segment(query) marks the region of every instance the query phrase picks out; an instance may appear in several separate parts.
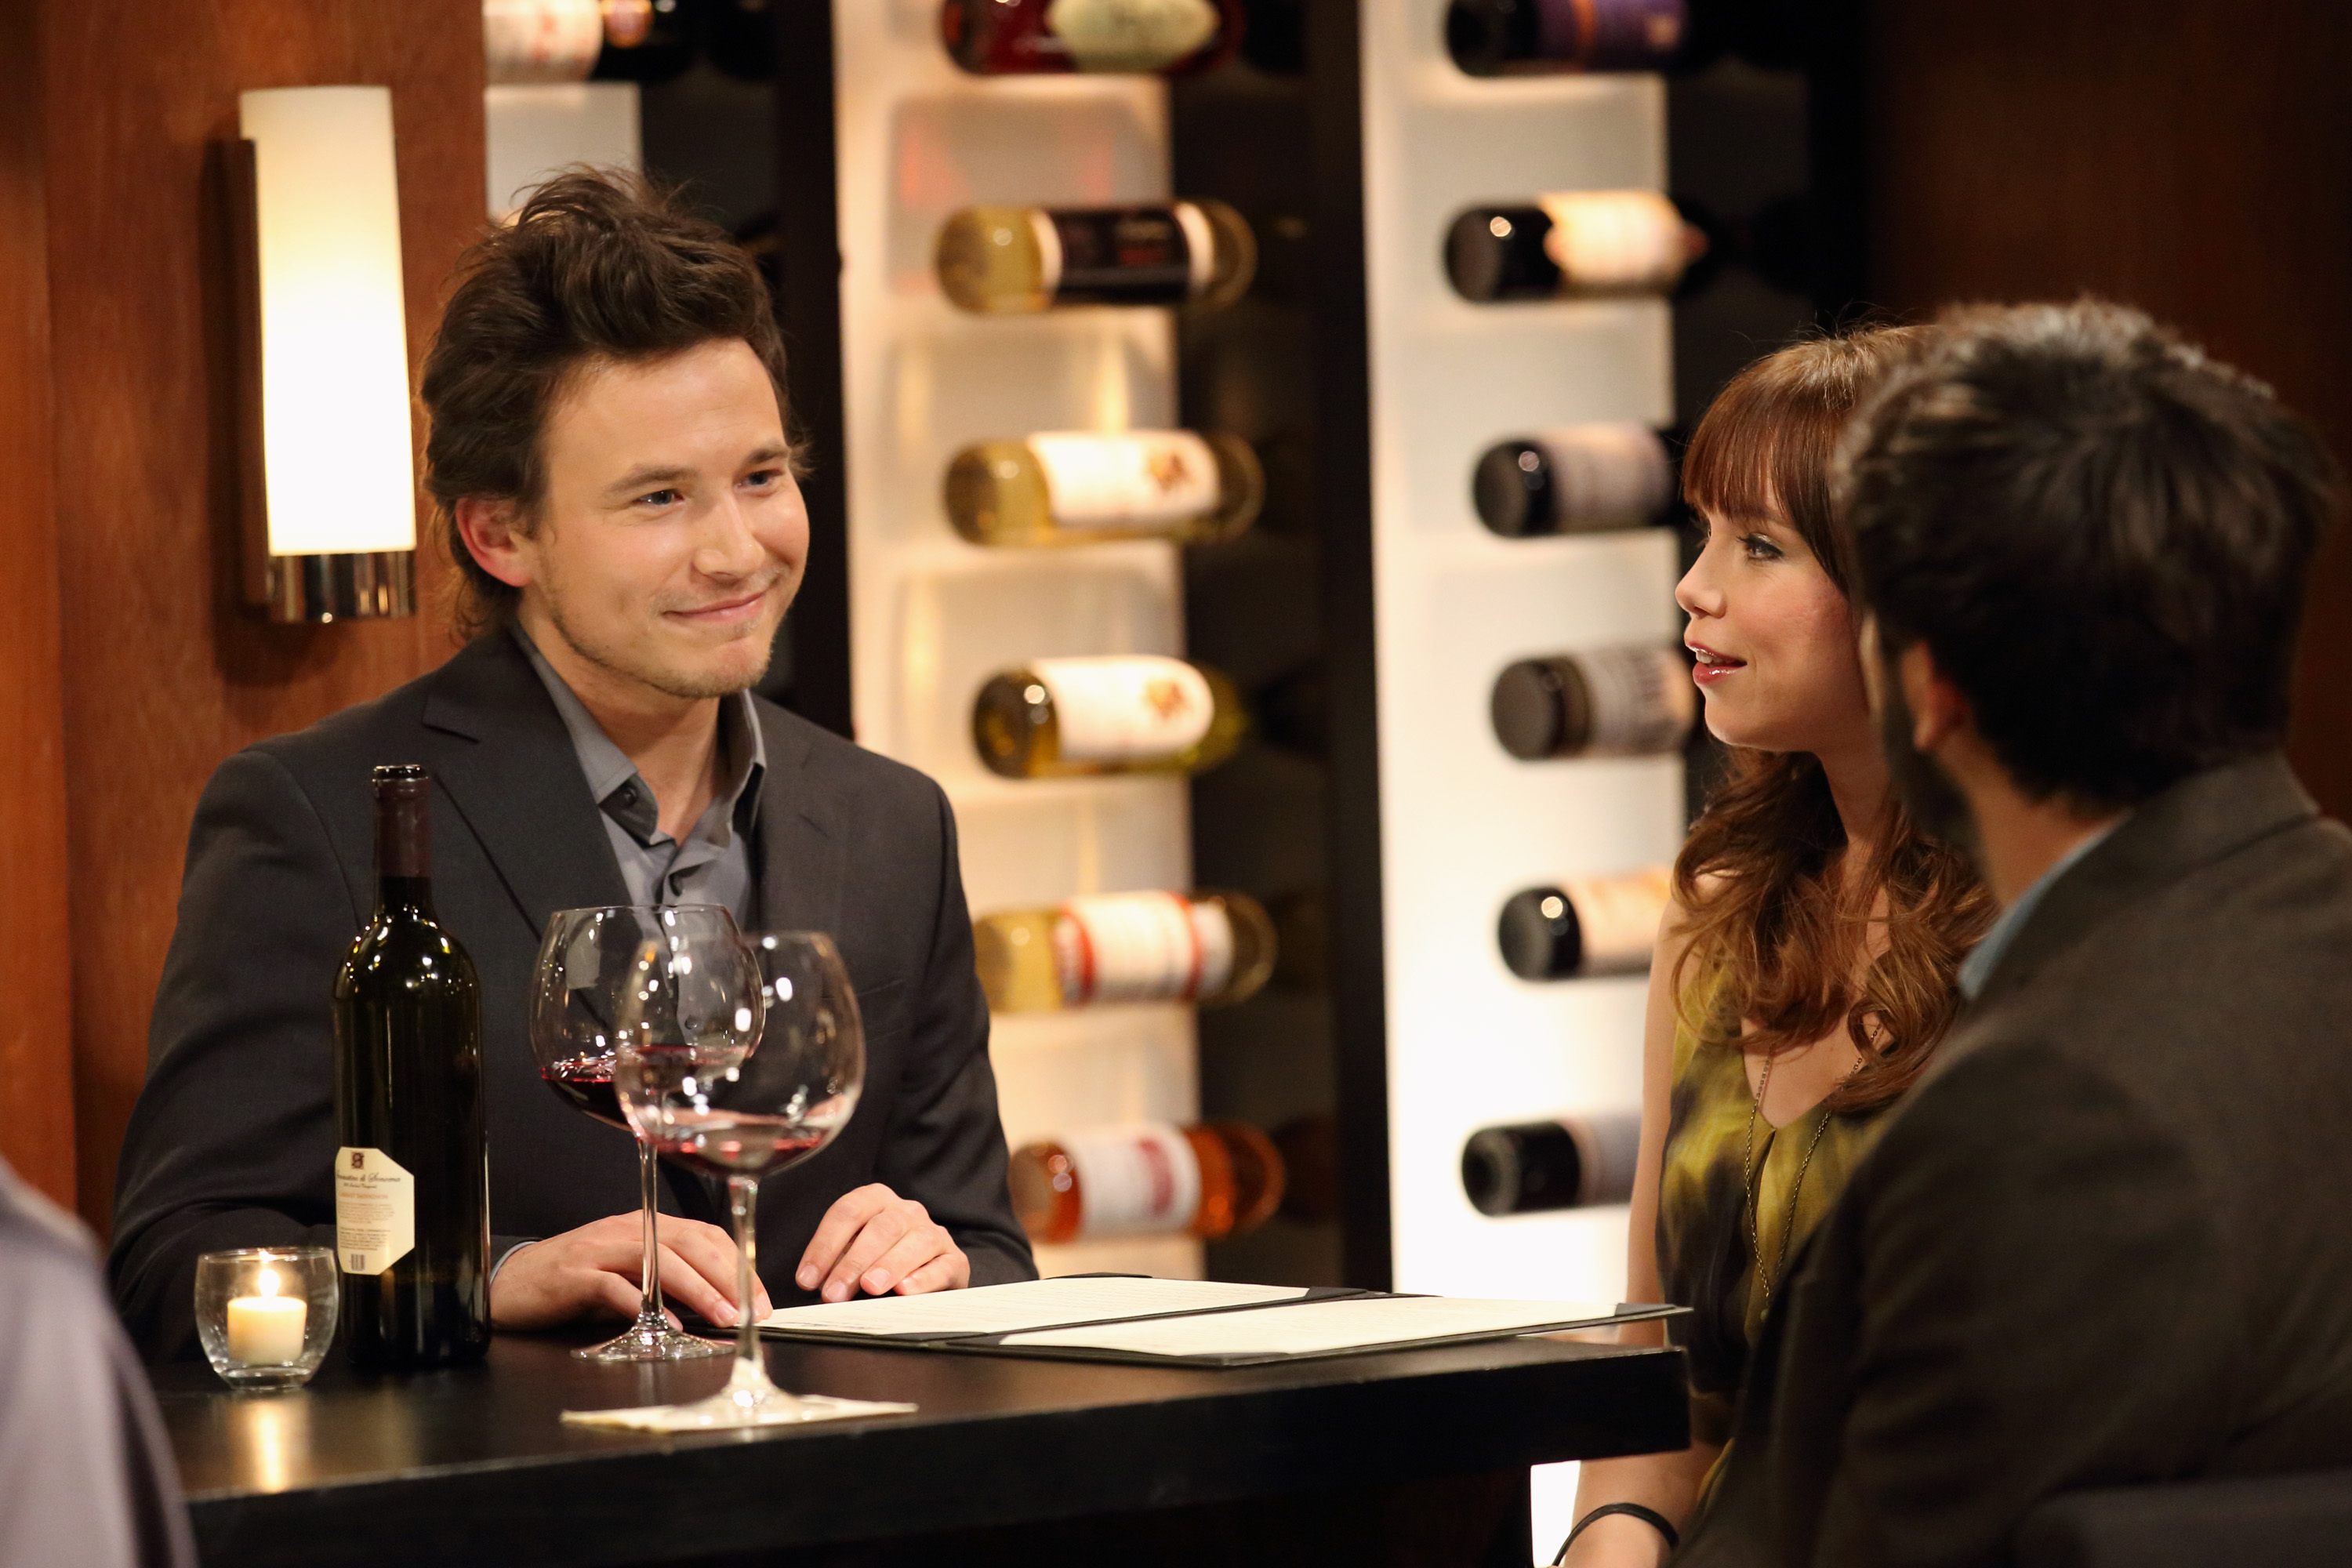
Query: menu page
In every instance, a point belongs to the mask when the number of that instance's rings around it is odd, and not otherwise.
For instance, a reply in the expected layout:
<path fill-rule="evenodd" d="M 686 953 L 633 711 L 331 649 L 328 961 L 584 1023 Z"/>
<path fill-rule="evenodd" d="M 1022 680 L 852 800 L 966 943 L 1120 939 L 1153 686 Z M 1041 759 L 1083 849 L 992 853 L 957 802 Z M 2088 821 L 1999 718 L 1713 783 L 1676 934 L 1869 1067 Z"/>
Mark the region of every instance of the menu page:
<path fill-rule="evenodd" d="M 1304 1288 L 1127 1277 L 1066 1277 L 958 1290 L 778 1309 L 761 1321 L 762 1330 L 826 1332 L 857 1336 L 944 1338 L 1014 1332 L 1058 1326 L 1294 1301 L 1307 1293 Z"/>
<path fill-rule="evenodd" d="M 1594 1326 L 1624 1321 L 1613 1307 L 1605 1305 L 1423 1297 L 1346 1298 L 1296 1305 L 1275 1311 L 1241 1312 L 1010 1334 L 1003 1342 L 1009 1348 L 1086 1349 L 1179 1358 L 1308 1355 L 1467 1336 L 1503 1337 L 1526 1332 Z"/>

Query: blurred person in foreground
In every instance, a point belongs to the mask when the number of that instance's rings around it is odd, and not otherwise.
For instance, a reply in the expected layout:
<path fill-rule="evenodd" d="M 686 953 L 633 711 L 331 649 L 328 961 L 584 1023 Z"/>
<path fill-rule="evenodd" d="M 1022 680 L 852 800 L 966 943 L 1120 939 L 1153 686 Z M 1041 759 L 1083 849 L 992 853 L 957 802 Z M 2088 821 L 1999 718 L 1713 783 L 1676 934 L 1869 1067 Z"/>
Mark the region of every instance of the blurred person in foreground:
<path fill-rule="evenodd" d="M 195 1558 L 175 1467 L 146 1378 L 110 1306 L 94 1245 L 83 1226 L 29 1187 L 0 1161 L 0 1563 L 11 1568 L 194 1568 Z"/>
<path fill-rule="evenodd" d="M 1843 483 L 1890 768 L 1916 816 L 1971 849 L 2003 912 L 1961 973 L 1970 1004 L 1938 1059 L 1861 1163 L 1768 1317 L 1723 1476 L 1677 1563 L 1983 1566 L 2008 1561 L 2020 1523 L 2040 1502 L 2079 1489 L 2352 1463 L 2352 1235 L 2339 1201 L 2352 1187 L 2352 834 L 2320 816 L 2281 756 L 2308 562 L 2343 502 L 2340 475 L 2307 426 L 2268 392 L 2130 310 L 2088 302 L 1966 312 L 1856 426 Z"/>
<path fill-rule="evenodd" d="M 1956 971 L 1992 914 L 1967 858 L 1921 833 L 1894 793 L 1867 703 L 1849 548 L 1834 522 L 1830 479 L 1835 447 L 1859 405 L 1933 342 L 1931 329 L 1874 329 L 1792 344 L 1758 361 L 1727 384 L 1694 432 L 1683 468 L 1685 497 L 1706 531 L 1701 552 L 1677 589 L 1710 731 L 1731 748 L 1731 767 L 1682 851 L 1653 963 L 1645 1038 L 1643 1134 L 1629 1236 L 1629 1296 L 1691 1307 L 1674 1336 L 1689 1355 L 1693 1442 L 1686 1450 L 1587 1463 L 1579 1476 L 1578 1523 L 1562 1559 L 1573 1568 L 1647 1568 L 1662 1561 L 1717 1468 L 1753 1342 L 1782 1274 L 1895 1104 L 1934 1056 L 1959 1004 Z M 1651 1325 L 1625 1336 L 1657 1343 Z"/>
<path fill-rule="evenodd" d="M 810 547 L 787 422 L 782 345 L 761 276 L 740 247 L 638 181 L 583 171 L 556 177 L 467 255 L 424 369 L 428 484 L 461 578 L 460 627 L 471 640 L 441 668 L 383 697 L 228 758 L 198 802 L 175 931 L 151 1023 L 150 1066 L 119 1166 L 111 1269 L 118 1304 L 151 1357 L 189 1352 L 195 1259 L 214 1248 L 331 1241 L 335 1131 L 330 1000 L 338 969 L 373 903 L 369 771 L 379 763 L 422 763 L 433 777 L 434 900 L 480 973 L 495 1327 L 524 1331 L 636 1308 L 641 1226 L 635 1148 L 548 1091 L 526 1038 L 526 999 L 546 918 L 562 908 L 705 903 L 729 908 L 746 929 L 822 929 L 834 934 L 856 989 L 869 1051 L 864 1098 L 839 1140 L 779 1181 L 760 1213 L 761 1296 L 789 1302 L 1034 1279 L 1029 1246 L 1014 1217 L 951 808 L 937 784 L 754 695 Z M 659 1229 L 665 1293 L 717 1324 L 736 1321 L 737 1253 L 710 1190 L 673 1170 Z"/>

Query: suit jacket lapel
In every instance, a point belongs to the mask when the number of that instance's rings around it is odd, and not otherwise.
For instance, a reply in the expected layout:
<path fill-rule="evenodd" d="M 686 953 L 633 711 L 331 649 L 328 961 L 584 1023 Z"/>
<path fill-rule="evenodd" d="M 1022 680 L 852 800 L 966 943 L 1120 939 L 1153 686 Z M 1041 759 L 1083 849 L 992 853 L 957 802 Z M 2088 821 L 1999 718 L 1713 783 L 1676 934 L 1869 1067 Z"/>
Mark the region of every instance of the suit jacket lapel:
<path fill-rule="evenodd" d="M 497 634 L 478 640 L 442 667 L 422 714 L 435 754 L 428 763 L 532 929 L 543 932 L 549 915 L 562 909 L 626 904 L 631 901 L 571 740 L 544 687 L 510 636 Z"/>
<path fill-rule="evenodd" d="M 769 763 L 760 789 L 759 865 L 755 921 L 759 930 L 837 931 L 845 884 L 845 845 L 829 798 L 816 786 L 809 764 L 813 744 L 799 722 L 764 701 L 755 701 Z"/>

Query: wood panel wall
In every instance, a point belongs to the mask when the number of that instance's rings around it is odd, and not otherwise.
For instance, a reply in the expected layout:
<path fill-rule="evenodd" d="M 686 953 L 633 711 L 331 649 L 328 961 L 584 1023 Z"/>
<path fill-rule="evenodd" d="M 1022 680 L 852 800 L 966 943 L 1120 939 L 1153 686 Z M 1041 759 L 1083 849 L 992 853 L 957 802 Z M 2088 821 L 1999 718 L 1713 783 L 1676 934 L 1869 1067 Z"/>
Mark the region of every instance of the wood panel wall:
<path fill-rule="evenodd" d="M 122 1128 L 144 1074 L 148 1013 L 174 915 L 187 828 L 197 795 L 216 763 L 237 748 L 385 691 L 447 658 L 446 557 L 420 551 L 422 616 L 393 623 L 284 628 L 250 618 L 232 605 L 236 509 L 229 280 L 215 147 L 236 134 L 238 91 L 289 85 L 383 84 L 393 88 L 412 360 L 422 359 L 457 255 L 485 224 L 480 0 L 23 0 L 0 14 L 41 17 L 39 113 L 44 149 L 56 591 L 51 625 L 62 647 L 63 806 L 10 805 L 3 824 L 15 868 L 18 816 L 46 825 L 25 838 L 56 840 L 60 816 L 68 871 L 11 880 L 10 894 L 61 895 L 70 912 L 77 1190 L 83 1216 L 104 1228 Z M 22 473 L 36 471 L 0 384 L 13 565 L 21 564 Z M 14 685 L 20 637 L 40 637 L 37 616 L 20 626 L 12 582 L 0 648 Z M 0 994 L 21 1001 L 33 984 L 0 970 Z M 16 310 L 12 272 L 0 275 L 0 310 Z M 10 354 L 27 331 L 10 315 Z M 21 1114 L 0 1119 L 15 1138 Z"/>
<path fill-rule="evenodd" d="M 1949 300 L 2069 298 L 2087 289 L 2147 309 L 2222 358 L 2263 377 L 2325 430 L 2340 459 L 2352 460 L 2352 7 L 2338 0 L 1984 0 L 1964 6 L 1874 0 L 1869 46 L 1874 292 L 1884 304 L 1920 311 Z M 2340 534 L 2321 559 L 2306 620 L 2292 753 L 2304 780 L 2334 816 L 2352 816 L 2352 539 Z"/>

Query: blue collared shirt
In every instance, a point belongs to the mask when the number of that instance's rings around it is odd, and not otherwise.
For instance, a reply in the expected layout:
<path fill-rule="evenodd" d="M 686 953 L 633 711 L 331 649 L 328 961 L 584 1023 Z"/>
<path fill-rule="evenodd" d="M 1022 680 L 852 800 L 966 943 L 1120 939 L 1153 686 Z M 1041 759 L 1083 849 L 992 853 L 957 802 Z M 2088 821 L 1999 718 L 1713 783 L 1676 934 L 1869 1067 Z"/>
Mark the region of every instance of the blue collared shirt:
<path fill-rule="evenodd" d="M 2002 911 L 1977 946 L 1969 952 L 1958 970 L 1957 982 L 1962 993 L 1970 1002 L 1977 998 L 2007 949 L 2043 898 L 2063 875 L 2120 826 L 2123 819 L 2119 818 L 2084 838 L 2053 864 L 2015 900 Z"/>

